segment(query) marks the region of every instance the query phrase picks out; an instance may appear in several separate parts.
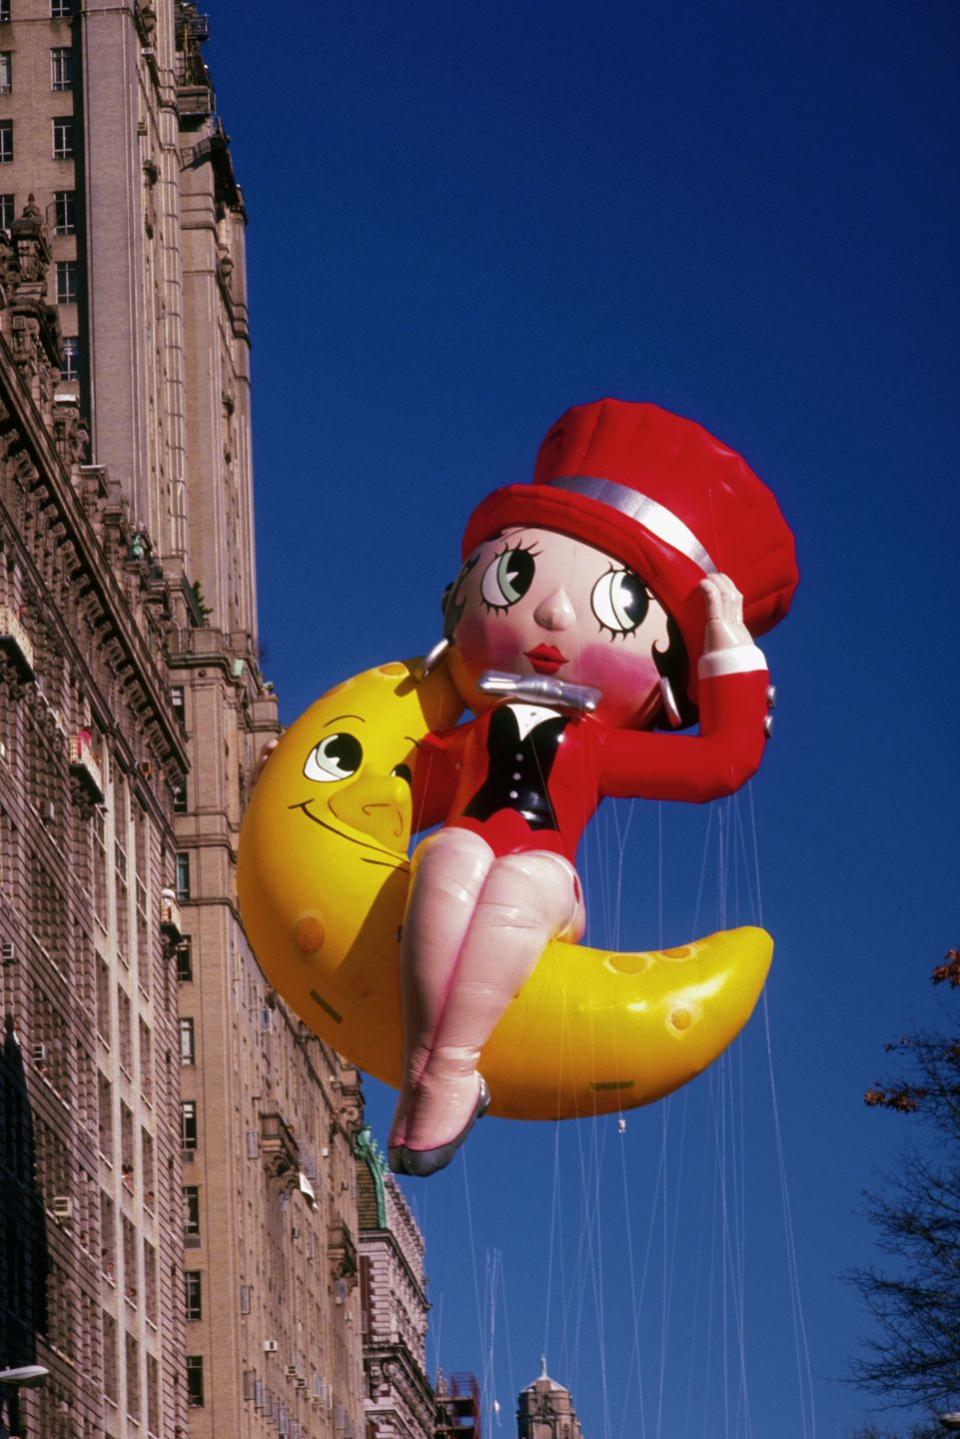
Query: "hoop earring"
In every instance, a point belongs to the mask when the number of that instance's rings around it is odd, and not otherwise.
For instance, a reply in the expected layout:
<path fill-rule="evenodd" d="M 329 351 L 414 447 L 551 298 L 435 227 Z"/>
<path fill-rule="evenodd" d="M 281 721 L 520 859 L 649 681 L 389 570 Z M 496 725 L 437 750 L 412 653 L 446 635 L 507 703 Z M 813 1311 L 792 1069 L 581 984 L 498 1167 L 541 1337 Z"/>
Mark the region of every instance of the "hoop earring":
<path fill-rule="evenodd" d="M 659 685 L 662 703 L 669 725 L 673 728 L 679 728 L 682 724 L 682 718 L 672 687 L 670 680 L 667 676 L 661 675 Z"/>
<path fill-rule="evenodd" d="M 451 643 L 450 638 L 444 637 L 433 646 L 424 657 L 421 666 L 421 673 L 424 678 L 436 668 Z"/>

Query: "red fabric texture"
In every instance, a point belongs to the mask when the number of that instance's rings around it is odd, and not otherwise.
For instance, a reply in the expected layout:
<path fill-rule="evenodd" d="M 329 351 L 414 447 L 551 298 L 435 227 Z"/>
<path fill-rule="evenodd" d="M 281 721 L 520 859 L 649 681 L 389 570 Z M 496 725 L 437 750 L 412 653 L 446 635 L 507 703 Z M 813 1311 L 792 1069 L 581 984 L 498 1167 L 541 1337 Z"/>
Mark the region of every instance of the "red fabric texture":
<path fill-rule="evenodd" d="M 441 823 L 467 828 L 483 836 L 498 855 L 538 849 L 554 850 L 574 861 L 582 831 L 603 797 L 633 797 L 703 802 L 734 792 L 757 770 L 764 749 L 768 675 L 766 669 L 705 680 L 700 686 L 701 712 L 700 734 L 686 735 L 611 729 L 589 715 L 571 721 L 564 732 L 546 786 L 560 829 L 531 829 L 516 811 L 504 808 L 483 822 L 462 815 L 488 775 L 487 736 L 492 710 L 454 729 L 426 736 L 419 749 L 413 775 L 413 818 L 416 831 Z"/>
<path fill-rule="evenodd" d="M 704 612 L 698 585 L 704 574 L 695 563 L 635 520 L 601 501 L 553 487 L 552 480 L 581 476 L 613 481 L 654 499 L 687 525 L 722 573 L 728 574 L 743 594 L 745 623 L 756 637 L 773 627 L 788 611 L 798 580 L 794 537 L 772 493 L 741 457 L 698 425 L 651 404 L 606 399 L 569 409 L 550 429 L 540 448 L 532 483 L 506 486 L 491 493 L 471 515 L 462 541 L 464 559 L 481 543 L 509 526 L 528 525 L 555 530 L 598 547 L 638 572 L 679 624 L 690 659 L 691 689 L 696 690 L 696 662 L 701 650 Z"/>

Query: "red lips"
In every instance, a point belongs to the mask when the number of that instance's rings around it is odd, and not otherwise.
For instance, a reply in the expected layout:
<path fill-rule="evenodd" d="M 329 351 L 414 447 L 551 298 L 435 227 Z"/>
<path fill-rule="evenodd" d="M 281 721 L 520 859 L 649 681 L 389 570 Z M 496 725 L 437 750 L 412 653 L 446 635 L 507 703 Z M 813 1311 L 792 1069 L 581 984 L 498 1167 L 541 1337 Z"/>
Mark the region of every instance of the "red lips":
<path fill-rule="evenodd" d="M 567 663 L 567 657 L 555 646 L 540 644 L 525 653 L 536 671 L 546 675 L 555 675 L 560 667 Z"/>

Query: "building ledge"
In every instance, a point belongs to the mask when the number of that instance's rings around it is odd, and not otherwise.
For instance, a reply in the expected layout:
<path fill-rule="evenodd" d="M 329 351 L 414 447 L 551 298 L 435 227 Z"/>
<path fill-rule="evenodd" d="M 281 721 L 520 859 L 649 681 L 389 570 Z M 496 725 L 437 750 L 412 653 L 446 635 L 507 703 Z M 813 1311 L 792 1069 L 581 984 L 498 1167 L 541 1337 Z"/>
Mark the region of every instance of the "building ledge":
<path fill-rule="evenodd" d="M 357 1249 L 352 1235 L 345 1221 L 339 1217 L 328 1225 L 327 1240 L 328 1257 L 332 1280 L 340 1280 L 355 1281 L 358 1271 Z"/>
<path fill-rule="evenodd" d="M 0 646 L 11 658 L 22 679 L 29 680 L 34 677 L 34 650 L 23 626 L 11 607 L 4 605 L 0 607 Z"/>
<path fill-rule="evenodd" d="M 291 1175 L 298 1177 L 300 1168 L 299 1147 L 292 1129 L 287 1123 L 277 1105 L 272 1104 L 260 1111 L 260 1153 L 269 1178 L 284 1178 Z"/>

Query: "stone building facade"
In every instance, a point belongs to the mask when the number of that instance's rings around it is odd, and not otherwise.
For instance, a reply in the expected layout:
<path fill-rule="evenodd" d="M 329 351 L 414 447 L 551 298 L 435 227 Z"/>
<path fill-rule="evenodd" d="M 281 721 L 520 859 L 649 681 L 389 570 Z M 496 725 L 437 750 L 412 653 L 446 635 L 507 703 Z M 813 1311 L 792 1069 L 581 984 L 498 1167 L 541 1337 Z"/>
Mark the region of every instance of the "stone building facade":
<path fill-rule="evenodd" d="M 428 1311 L 423 1236 L 396 1181 L 390 1173 L 368 1129 L 362 1131 L 356 1144 L 359 1236 L 359 1279 L 365 1378 L 366 1439 L 435 1439 L 436 1402 L 427 1377 L 425 1349 Z"/>
<path fill-rule="evenodd" d="M 167 585 L 137 547 L 126 498 L 104 468 L 83 462 L 87 436 L 73 395 L 59 390 L 59 322 L 44 293 L 52 259 L 41 211 L 30 203 L 0 243 L 0 922 L 3 1019 L 0 1181 L 0 1339 L 4 1364 L 40 1363 L 50 1370 L 50 1380 L 6 1416 L 9 1432 L 59 1439 L 126 1433 L 128 1418 L 155 1435 L 174 1436 L 185 1424 L 179 1150 L 177 1127 L 176 988 L 171 967 L 179 920 L 169 887 L 174 874 L 173 795 L 183 787 L 187 761 L 184 737 L 171 708 L 161 654 L 174 622 Z"/>
<path fill-rule="evenodd" d="M 127 1435 L 352 1439 L 364 1432 L 354 1137 L 363 1120 L 358 1075 L 299 1025 L 265 984 L 240 927 L 234 883 L 238 826 L 258 751 L 277 726 L 276 702 L 258 671 L 243 204 L 202 51 L 207 21 L 182 0 L 0 0 L 0 922 L 4 1016 L 0 1194 L 3 1363 L 37 1361 L 51 1370 L 46 1387 L 21 1394 L 16 1433 L 53 1439 Z"/>

